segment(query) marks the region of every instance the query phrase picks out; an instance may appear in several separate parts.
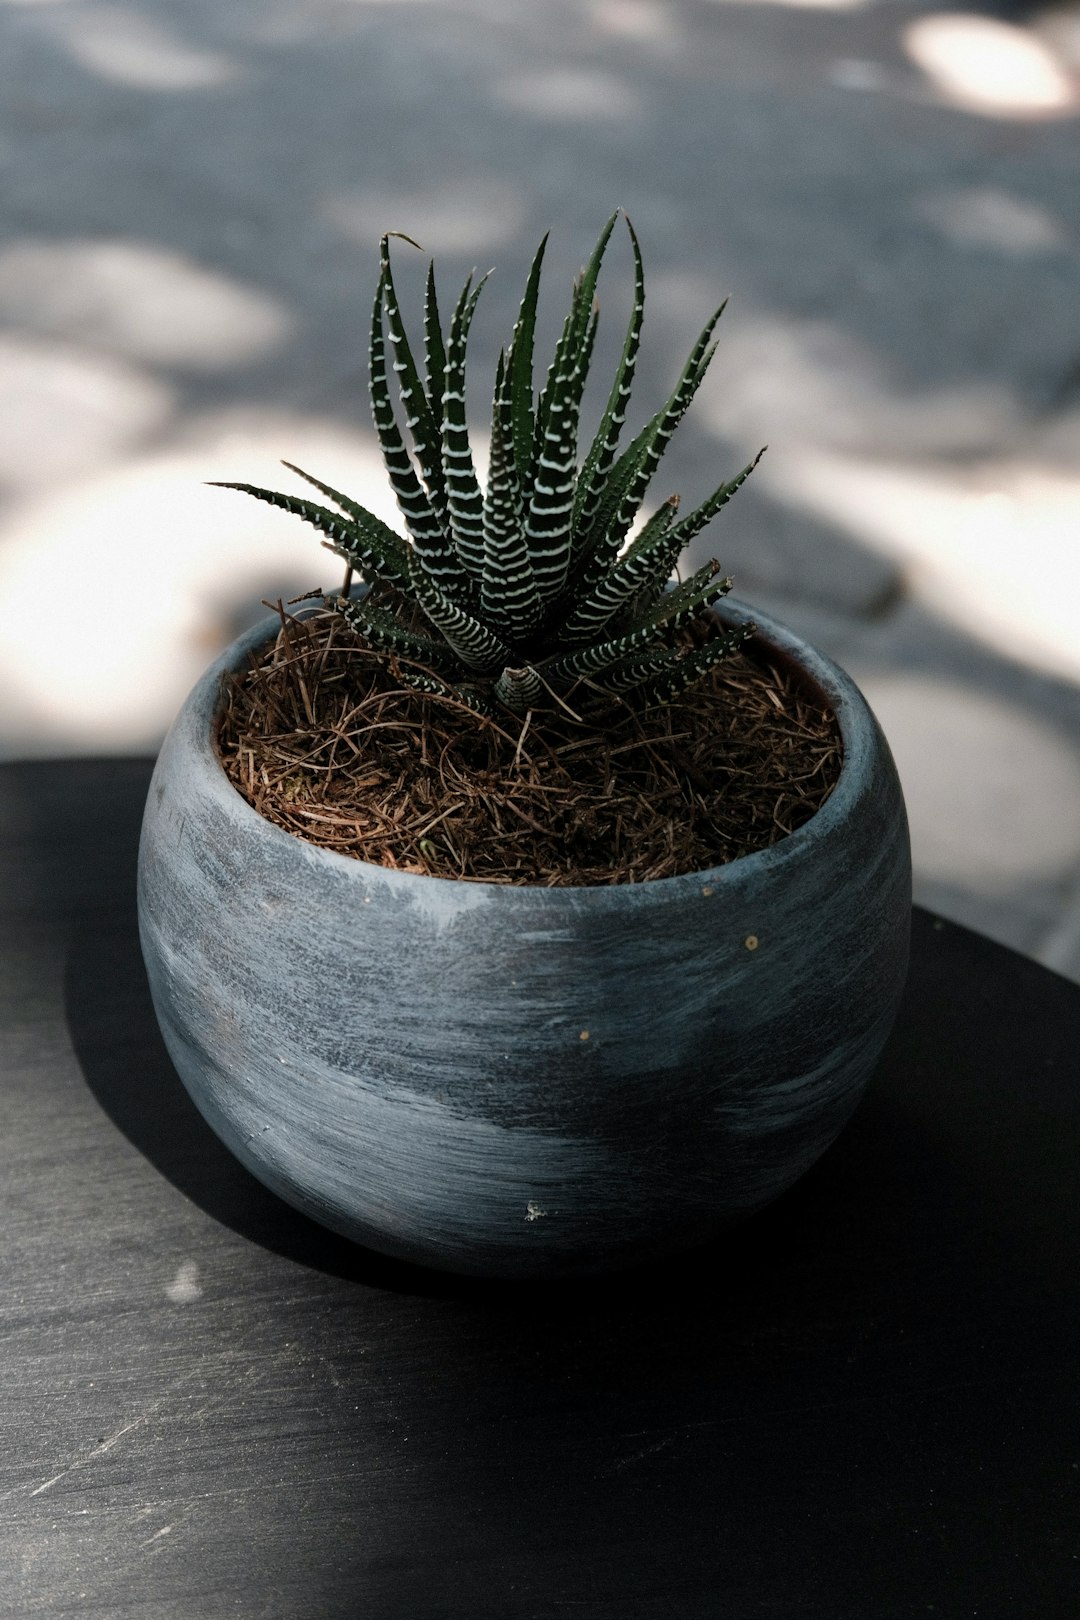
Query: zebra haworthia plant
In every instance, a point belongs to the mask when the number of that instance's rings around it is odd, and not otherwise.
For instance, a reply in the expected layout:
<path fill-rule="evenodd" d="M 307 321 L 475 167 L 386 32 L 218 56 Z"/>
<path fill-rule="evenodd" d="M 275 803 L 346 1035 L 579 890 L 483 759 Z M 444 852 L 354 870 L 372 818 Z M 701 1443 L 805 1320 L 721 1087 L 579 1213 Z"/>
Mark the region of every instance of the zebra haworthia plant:
<path fill-rule="evenodd" d="M 676 634 L 731 588 L 714 560 L 673 589 L 668 586 L 680 553 L 743 484 L 763 452 L 686 516 L 678 517 L 678 497 L 667 499 L 629 538 L 662 455 L 714 356 L 713 333 L 724 306 L 709 317 L 669 397 L 625 448 L 619 448 L 640 344 L 645 289 L 639 242 L 627 219 L 634 264 L 634 302 L 615 374 L 595 436 L 579 461 L 579 417 L 599 316 L 594 294 L 602 259 L 618 216 L 613 214 L 573 288 L 571 303 L 543 386 L 534 392 L 532 354 L 545 238 L 534 257 L 509 348 L 498 358 L 492 407 L 489 473 L 485 490 L 476 475 L 466 418 L 465 363 L 468 334 L 484 279 L 468 278 L 446 330 L 439 312 L 433 266 L 427 270 L 422 371 L 404 328 L 385 236 L 370 329 L 369 388 L 374 424 L 390 481 L 409 532 L 406 539 L 347 496 L 286 462 L 334 506 L 241 483 L 224 484 L 300 516 L 328 537 L 324 542 L 375 588 L 361 599 L 340 595 L 333 604 L 366 643 L 395 657 L 396 673 L 405 684 L 455 697 L 482 713 L 525 712 L 580 687 L 645 703 L 668 700 L 701 678 L 752 632 L 751 625 L 690 645 Z M 388 378 L 387 338 L 411 449 L 399 426 Z"/>

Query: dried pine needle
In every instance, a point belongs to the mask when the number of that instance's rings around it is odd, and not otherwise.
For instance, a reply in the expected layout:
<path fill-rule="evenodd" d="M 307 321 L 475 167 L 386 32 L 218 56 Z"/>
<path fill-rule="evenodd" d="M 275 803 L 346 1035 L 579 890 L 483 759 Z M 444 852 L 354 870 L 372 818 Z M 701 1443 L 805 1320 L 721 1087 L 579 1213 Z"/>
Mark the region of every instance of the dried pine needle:
<path fill-rule="evenodd" d="M 710 867 L 775 843 L 808 820 L 833 791 L 843 751 L 834 717 L 796 678 L 737 652 L 682 698 L 640 714 L 626 708 L 600 731 L 560 707 L 501 724 L 476 715 L 456 702 L 421 694 L 396 679 L 393 665 L 358 642 L 335 614 L 319 610 L 306 618 L 284 618 L 281 629 L 245 672 L 226 680 L 218 739 L 221 762 L 236 787 L 260 813 L 297 836 L 357 858 L 407 871 L 466 880 L 551 886 L 640 882 Z"/>

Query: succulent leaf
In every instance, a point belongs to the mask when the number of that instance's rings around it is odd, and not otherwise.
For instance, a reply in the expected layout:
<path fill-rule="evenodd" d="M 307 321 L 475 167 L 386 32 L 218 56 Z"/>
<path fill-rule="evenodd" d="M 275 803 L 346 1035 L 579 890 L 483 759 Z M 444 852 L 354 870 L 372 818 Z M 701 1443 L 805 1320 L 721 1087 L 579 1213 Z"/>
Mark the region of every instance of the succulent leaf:
<path fill-rule="evenodd" d="M 591 349 L 590 324 L 595 337 L 595 289 L 603 257 L 618 216 L 617 211 L 607 221 L 588 263 L 573 284 L 571 303 L 537 408 L 534 439 L 534 467 L 541 453 L 553 413 L 556 408 L 561 381 L 568 375 L 580 378 L 576 399 L 579 406 L 587 374 Z"/>
<path fill-rule="evenodd" d="M 313 486 L 335 503 L 347 515 L 362 524 L 372 516 L 364 507 L 351 498 L 320 480 L 293 463 L 283 459 L 282 465 Z"/>
<path fill-rule="evenodd" d="M 539 452 L 537 456 L 531 494 L 525 513 L 524 530 L 529 556 L 541 602 L 548 603 L 560 594 L 565 583 L 571 550 L 573 500 L 576 477 L 577 405 L 578 356 L 568 349 L 563 368 L 553 380 Z"/>
<path fill-rule="evenodd" d="M 474 467 L 465 409 L 465 365 L 468 331 L 486 276 L 473 289 L 471 274 L 456 305 L 447 345 L 444 379 L 442 432 L 442 460 L 446 483 L 451 535 L 458 556 L 468 576 L 478 584 L 482 576 L 484 563 L 483 498 Z"/>
<path fill-rule="evenodd" d="M 679 662 L 680 650 L 662 645 L 658 647 L 652 647 L 610 665 L 603 674 L 602 685 L 604 690 L 621 694 L 637 690 L 666 672 Z"/>
<path fill-rule="evenodd" d="M 681 541 L 673 538 L 673 525 L 679 503 L 678 496 L 673 496 L 653 514 L 625 555 L 573 609 L 560 630 L 561 639 L 572 644 L 601 633 L 612 617 L 657 582 L 662 591 L 682 548 Z"/>
<path fill-rule="evenodd" d="M 331 548 L 366 578 L 377 579 L 399 586 L 407 585 L 409 578 L 409 552 L 399 536 L 373 514 L 360 507 L 354 507 L 355 516 L 347 518 L 311 501 L 241 482 L 211 481 L 212 486 L 237 490 L 300 517 L 329 537 Z"/>
<path fill-rule="evenodd" d="M 704 502 L 679 522 L 672 534 L 673 540 L 677 539 L 681 551 L 711 520 L 743 485 L 758 465 L 768 446 L 763 446 L 752 460 L 732 479 L 723 484 Z"/>
<path fill-rule="evenodd" d="M 396 676 L 403 684 L 430 695 L 434 695 L 459 702 L 474 712 L 487 718 L 495 718 L 499 714 L 497 705 L 476 689 L 449 682 L 426 671 L 406 665 L 397 665 Z"/>
<path fill-rule="evenodd" d="M 658 600 L 634 618 L 633 625 L 635 630 L 647 627 L 666 627 L 669 631 L 680 628 L 730 591 L 733 582 L 730 576 L 722 577 L 719 563 L 715 560 L 709 560 L 686 580 L 664 592 Z"/>
<path fill-rule="evenodd" d="M 539 624 L 542 609 L 524 533 L 521 492 L 514 452 L 512 403 L 507 388 L 504 357 L 500 356 L 493 407 L 489 476 L 483 510 L 484 559 L 480 591 L 480 615 L 510 641 L 525 639 Z"/>
<path fill-rule="evenodd" d="M 409 591 L 426 616 L 441 633 L 466 668 L 488 674 L 513 661 L 509 646 L 486 625 L 460 606 L 433 581 L 413 553 Z"/>
<path fill-rule="evenodd" d="M 756 624 L 748 623 L 718 635 L 677 659 L 672 666 L 642 683 L 638 690 L 639 697 L 646 705 L 670 701 L 687 690 L 749 640 L 756 632 Z"/>
<path fill-rule="evenodd" d="M 589 589 L 616 559 L 670 439 L 690 404 L 715 352 L 715 346 L 710 346 L 711 335 L 726 306 L 726 299 L 703 329 L 666 404 L 653 417 L 613 469 L 610 493 L 603 499 L 591 533 L 585 542 L 587 549 L 582 571 L 583 580 Z"/>
<path fill-rule="evenodd" d="M 441 423 L 442 411 L 442 398 L 446 360 L 443 333 L 434 274 L 434 261 L 430 261 L 426 285 L 424 317 L 425 343 L 425 362 L 429 405 L 436 423 Z"/>
<path fill-rule="evenodd" d="M 620 360 L 602 418 L 579 477 L 575 503 L 574 522 L 575 534 L 581 536 L 589 534 L 603 487 L 614 457 L 626 416 L 640 344 L 644 306 L 644 272 L 639 242 L 633 226 L 626 218 L 634 259 L 634 301 Z"/>
<path fill-rule="evenodd" d="M 660 630 L 676 631 L 730 590 L 731 578 L 718 579 L 719 565 L 711 561 L 683 585 L 665 594 L 661 601 L 645 613 L 627 629 L 616 636 L 593 642 L 556 657 L 541 667 L 546 679 L 556 684 L 577 678 L 595 676 L 654 641 Z"/>
<path fill-rule="evenodd" d="M 524 482 L 529 477 L 534 439 L 533 349 L 540 275 L 548 237 L 545 233 L 533 259 L 509 350 L 507 370 L 511 407 L 515 460 L 519 477 Z"/>
<path fill-rule="evenodd" d="M 524 713 L 539 702 L 543 694 L 543 683 L 537 670 L 529 664 L 521 668 L 504 668 L 494 686 L 494 696 L 508 708 L 517 713 Z"/>
<path fill-rule="evenodd" d="M 388 235 L 383 236 L 380 245 L 380 266 L 387 325 L 394 356 L 393 366 L 406 419 L 406 426 L 412 438 L 432 509 L 439 519 L 445 520 L 446 500 L 441 454 L 441 434 L 440 429 L 441 397 L 432 403 L 422 384 L 405 329 L 391 270 Z M 401 233 L 390 233 L 417 247 L 413 239 Z"/>
<path fill-rule="evenodd" d="M 390 483 L 416 549 L 433 579 L 443 588 L 461 588 L 465 577 L 459 560 L 447 540 L 445 527 L 421 484 L 397 423 L 388 384 L 383 326 L 385 271 L 380 278 L 373 305 L 369 341 L 369 395 L 373 422 Z"/>
<path fill-rule="evenodd" d="M 365 597 L 360 599 L 340 595 L 332 605 L 354 631 L 373 646 L 440 670 L 453 671 L 457 662 L 456 656 L 445 640 L 438 641 L 407 628 L 392 614 Z"/>

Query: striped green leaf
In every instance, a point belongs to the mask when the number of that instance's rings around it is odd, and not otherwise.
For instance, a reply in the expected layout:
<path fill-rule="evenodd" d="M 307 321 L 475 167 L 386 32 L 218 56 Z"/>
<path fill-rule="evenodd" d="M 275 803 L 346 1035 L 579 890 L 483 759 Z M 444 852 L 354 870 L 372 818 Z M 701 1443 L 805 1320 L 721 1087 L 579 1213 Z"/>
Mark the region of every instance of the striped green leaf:
<path fill-rule="evenodd" d="M 662 600 L 620 634 L 573 650 L 557 657 L 542 666 L 544 676 L 556 685 L 575 678 L 595 676 L 647 646 L 662 629 L 674 632 L 727 592 L 731 585 L 731 579 L 718 579 L 719 566 L 711 561 L 683 585 L 665 595 Z"/>
<path fill-rule="evenodd" d="M 479 672 L 489 674 L 514 661 L 509 647 L 492 629 L 467 611 L 440 589 L 425 571 L 414 553 L 411 558 L 410 593 L 424 614 L 441 634 L 466 667 Z"/>
<path fill-rule="evenodd" d="M 639 685 L 637 698 L 646 705 L 670 701 L 687 690 L 749 640 L 756 632 L 757 626 L 750 623 L 720 634 L 686 653 L 669 668 L 661 671 Z"/>
<path fill-rule="evenodd" d="M 387 377 L 383 317 L 386 282 L 384 273 L 380 278 L 372 309 L 369 339 L 369 395 L 373 422 L 389 480 L 415 546 L 431 576 L 442 589 L 452 592 L 464 588 L 465 576 L 459 560 L 449 543 L 445 528 L 420 481 L 397 423 Z"/>
<path fill-rule="evenodd" d="M 533 368 L 533 349 L 540 275 L 548 237 L 545 233 L 533 259 L 513 335 L 507 363 L 507 374 L 510 396 L 515 460 L 519 479 L 524 480 L 528 478 L 532 457 L 534 433 Z"/>
<path fill-rule="evenodd" d="M 514 452 L 512 402 L 508 393 L 504 356 L 499 357 L 492 417 L 490 468 L 483 513 L 484 559 L 480 591 L 480 615 L 499 633 L 512 642 L 527 637 L 540 621 L 542 609 L 524 533 L 521 494 Z"/>
<path fill-rule="evenodd" d="M 442 400 L 445 378 L 446 357 L 434 275 L 434 261 L 429 262 L 425 299 L 424 321 L 425 339 L 425 359 L 428 399 L 436 424 L 441 427 L 442 413 Z"/>
<path fill-rule="evenodd" d="M 565 582 L 570 558 L 573 499 L 576 476 L 577 410 L 575 388 L 579 373 L 573 351 L 567 351 L 564 370 L 553 379 L 543 435 L 536 460 L 524 518 L 524 534 L 540 600 L 546 604 L 560 594 Z"/>
<path fill-rule="evenodd" d="M 721 569 L 717 560 L 709 560 L 685 581 L 664 592 L 660 598 L 635 617 L 630 630 L 666 628 L 670 630 L 678 629 L 730 591 L 733 582 L 730 576 L 721 577 Z"/>
<path fill-rule="evenodd" d="M 643 651 L 610 665 L 604 672 L 599 683 L 605 691 L 623 694 L 639 689 L 648 681 L 655 679 L 669 670 L 680 660 L 680 650 L 664 645 L 649 647 Z"/>
<path fill-rule="evenodd" d="M 612 464 L 624 424 L 632 387 L 641 337 L 644 307 L 644 271 L 639 242 L 631 222 L 626 218 L 634 259 L 634 300 L 628 327 L 616 373 L 603 415 L 579 477 L 575 501 L 574 534 L 584 536 L 591 528 L 609 470 Z"/>
<path fill-rule="evenodd" d="M 661 589 L 667 581 L 681 549 L 680 543 L 672 538 L 674 521 L 679 505 L 678 496 L 673 496 L 654 513 L 625 555 L 575 607 L 560 628 L 560 640 L 572 644 L 596 638 L 612 618 L 640 595 L 658 578 Z"/>
<path fill-rule="evenodd" d="M 380 264 L 387 323 L 394 360 L 393 364 L 408 429 L 416 448 L 417 458 L 432 509 L 439 521 L 445 524 L 447 506 L 441 454 L 440 401 L 431 403 L 422 384 L 405 329 L 391 270 L 388 235 L 384 235 L 380 244 Z M 390 233 L 417 247 L 413 239 L 400 233 Z"/>
<path fill-rule="evenodd" d="M 407 628 L 391 613 L 364 598 L 359 600 L 342 596 L 334 600 L 333 607 L 359 636 L 377 649 L 394 653 L 439 671 L 452 672 L 458 660 L 445 640 L 436 640 Z"/>
<path fill-rule="evenodd" d="M 667 402 L 653 417 L 615 464 L 589 535 L 584 538 L 580 571 L 581 596 L 587 595 L 614 564 L 668 443 L 697 391 L 715 351 L 709 340 L 726 306 L 726 299 L 703 329 Z"/>
<path fill-rule="evenodd" d="M 678 523 L 671 537 L 677 540 L 681 551 L 701 531 L 743 485 L 758 465 L 767 448 L 765 445 L 748 465 L 732 479 L 723 484 L 704 502 Z"/>
<path fill-rule="evenodd" d="M 402 683 L 423 693 L 460 703 L 475 713 L 489 719 L 498 718 L 498 707 L 481 692 L 474 688 L 446 681 L 428 672 L 404 665 L 397 668 L 397 677 Z"/>
<path fill-rule="evenodd" d="M 589 261 L 573 284 L 571 303 L 537 408 L 534 437 L 534 471 L 541 454 L 553 414 L 563 402 L 566 377 L 573 378 L 571 398 L 576 391 L 576 407 L 579 407 L 586 380 L 596 326 L 595 291 L 603 257 L 618 216 L 616 212 L 607 221 Z"/>
<path fill-rule="evenodd" d="M 355 510 L 363 515 L 349 518 L 311 501 L 241 482 L 211 481 L 213 486 L 237 490 L 299 517 L 329 537 L 330 547 L 365 578 L 381 580 L 399 586 L 408 586 L 410 577 L 410 554 L 403 540 L 372 514 L 359 507 Z"/>
<path fill-rule="evenodd" d="M 518 668 L 504 668 L 494 686 L 494 692 L 497 700 L 516 713 L 523 714 L 538 704 L 544 693 L 543 683 L 537 670 L 531 664 Z"/>
<path fill-rule="evenodd" d="M 310 484 L 335 503 L 348 516 L 361 524 L 373 516 L 361 505 L 350 497 L 325 483 L 293 463 L 283 459 L 282 465 Z M 401 545 L 400 538 L 396 537 Z"/>
<path fill-rule="evenodd" d="M 451 531 L 456 552 L 466 572 L 478 585 L 482 577 L 484 561 L 483 498 L 475 472 L 467 425 L 465 401 L 465 366 L 468 332 L 486 276 L 473 289 L 471 274 L 456 305 L 447 342 L 443 398 L 442 453 Z"/>
<path fill-rule="evenodd" d="M 615 563 L 622 544 L 606 543 L 624 499 L 647 452 L 651 436 L 658 427 L 663 412 L 657 412 L 624 450 L 608 474 L 590 534 L 576 536 L 574 564 L 570 585 L 575 602 L 587 596 Z"/>

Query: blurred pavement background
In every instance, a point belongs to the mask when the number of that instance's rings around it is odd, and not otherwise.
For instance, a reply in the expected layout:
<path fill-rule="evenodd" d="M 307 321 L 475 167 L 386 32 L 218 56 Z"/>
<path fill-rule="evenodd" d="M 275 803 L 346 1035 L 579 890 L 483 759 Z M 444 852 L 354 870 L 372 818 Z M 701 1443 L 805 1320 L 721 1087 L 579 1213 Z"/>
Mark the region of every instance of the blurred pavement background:
<path fill-rule="evenodd" d="M 0 0 L 0 756 L 152 752 L 185 692 L 216 650 L 272 598 L 336 583 L 337 567 L 305 526 L 203 483 L 217 477 L 290 486 L 278 458 L 295 460 L 395 520 L 374 450 L 364 398 L 365 330 L 381 232 L 406 230 L 435 255 L 448 293 L 474 264 L 498 266 L 480 304 L 471 355 L 476 425 L 482 429 L 486 374 L 510 329 L 531 251 L 552 226 L 542 343 L 552 343 L 570 279 L 614 205 L 627 208 L 644 243 L 648 294 L 637 420 L 665 393 L 707 312 L 730 292 L 719 356 L 654 488 L 693 501 L 769 441 L 760 471 L 698 545 L 736 575 L 736 591 L 799 628 L 856 675 L 882 720 L 898 758 L 912 817 L 919 899 L 1080 979 L 1080 10 L 950 12 L 930 4 L 740 0 Z M 625 321 L 630 255 L 617 237 L 600 287 L 609 344 Z M 398 257 L 405 296 L 419 291 L 422 261 Z"/>

